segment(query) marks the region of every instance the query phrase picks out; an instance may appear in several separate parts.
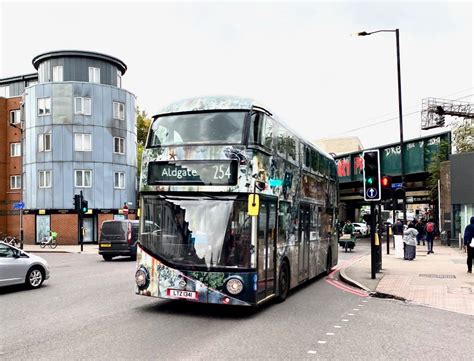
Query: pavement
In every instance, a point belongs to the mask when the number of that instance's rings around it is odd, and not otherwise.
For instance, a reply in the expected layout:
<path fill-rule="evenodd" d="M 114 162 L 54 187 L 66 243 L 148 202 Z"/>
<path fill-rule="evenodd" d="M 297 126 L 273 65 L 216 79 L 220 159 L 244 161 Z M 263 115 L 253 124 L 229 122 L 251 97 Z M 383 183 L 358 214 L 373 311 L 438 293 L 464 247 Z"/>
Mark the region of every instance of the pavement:
<path fill-rule="evenodd" d="M 468 274 L 466 262 L 467 254 L 456 245 L 451 247 L 439 244 L 439 240 L 434 242 L 434 254 L 427 255 L 426 246 L 418 245 L 415 260 L 409 261 L 396 257 L 394 248 L 390 247 L 390 254 L 386 255 L 386 243 L 382 244 L 382 268 L 375 279 L 371 279 L 371 255 L 366 255 L 348 264 L 344 263 L 339 271 L 341 280 L 353 286 L 364 290 L 376 297 L 393 298 L 416 304 L 469 315 L 474 315 L 474 274 Z M 59 245 L 54 250 L 47 247 L 43 249 L 38 245 L 24 245 L 24 251 L 38 253 L 71 253 L 98 254 L 98 244 L 84 244 L 82 253 L 80 245 Z"/>
<path fill-rule="evenodd" d="M 370 254 L 360 258 L 354 262 L 340 269 L 340 278 L 345 282 L 368 292 L 376 297 L 384 297 L 393 298 L 416 304 L 469 315 L 474 315 L 474 274 L 467 273 L 467 253 L 457 245 L 448 246 L 439 244 L 436 239 L 433 248 L 434 254 L 427 254 L 426 246 L 417 246 L 416 258 L 412 261 L 396 257 L 394 248 L 390 247 L 390 255 L 386 254 L 386 244 L 383 242 L 382 268 L 375 279 L 371 279 L 371 258 Z"/>

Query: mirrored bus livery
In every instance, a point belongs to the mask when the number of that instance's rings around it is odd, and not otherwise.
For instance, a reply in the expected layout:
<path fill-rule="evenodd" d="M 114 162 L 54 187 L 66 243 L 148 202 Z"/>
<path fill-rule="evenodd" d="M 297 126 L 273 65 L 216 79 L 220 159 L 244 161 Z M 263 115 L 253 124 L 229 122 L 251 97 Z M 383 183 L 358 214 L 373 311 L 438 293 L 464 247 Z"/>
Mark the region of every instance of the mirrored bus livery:
<path fill-rule="evenodd" d="M 140 230 L 137 254 L 136 293 L 142 295 L 215 304 L 256 305 L 273 298 L 284 301 L 290 289 L 322 273 L 327 273 L 337 262 L 337 234 L 335 225 L 338 200 L 336 166 L 332 157 L 296 135 L 268 110 L 251 99 L 235 97 L 200 97 L 173 103 L 154 116 L 143 155 L 140 185 Z"/>

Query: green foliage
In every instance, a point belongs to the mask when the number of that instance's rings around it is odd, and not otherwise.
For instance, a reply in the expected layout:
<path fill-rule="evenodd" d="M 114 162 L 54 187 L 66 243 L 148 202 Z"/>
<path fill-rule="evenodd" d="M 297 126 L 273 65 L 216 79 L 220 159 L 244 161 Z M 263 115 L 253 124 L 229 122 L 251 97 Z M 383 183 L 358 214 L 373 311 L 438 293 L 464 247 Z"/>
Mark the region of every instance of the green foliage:
<path fill-rule="evenodd" d="M 428 167 L 429 176 L 427 180 L 427 186 L 431 193 L 431 199 L 435 202 L 438 198 L 438 181 L 440 178 L 440 163 L 448 160 L 450 152 L 449 143 L 446 141 L 441 141 L 439 148 L 439 152 L 436 153 L 432 158 L 430 163 Z"/>
<path fill-rule="evenodd" d="M 141 110 L 137 106 L 136 112 L 136 116 L 137 138 L 137 167 L 138 165 L 137 173 L 137 177 L 140 178 L 141 171 L 142 155 L 145 145 L 149 128 L 151 123 L 151 119 L 147 117 L 147 113 L 145 111 Z"/>
<path fill-rule="evenodd" d="M 465 153 L 474 151 L 474 127 L 472 119 L 464 119 L 453 131 L 453 142 L 457 153 Z"/>

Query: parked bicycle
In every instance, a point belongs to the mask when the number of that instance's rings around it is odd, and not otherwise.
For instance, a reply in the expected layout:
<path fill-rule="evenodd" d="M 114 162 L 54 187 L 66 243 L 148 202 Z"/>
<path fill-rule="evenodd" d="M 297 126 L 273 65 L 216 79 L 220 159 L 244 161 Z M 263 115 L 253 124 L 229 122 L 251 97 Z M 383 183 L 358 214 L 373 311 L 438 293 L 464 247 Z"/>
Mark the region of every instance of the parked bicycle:
<path fill-rule="evenodd" d="M 44 249 L 47 245 L 48 246 L 53 249 L 57 247 L 57 232 L 55 232 L 49 231 L 50 235 L 49 236 L 45 236 L 41 239 L 40 243 L 40 247 Z"/>
<path fill-rule="evenodd" d="M 13 236 L 5 236 L 3 239 L 4 242 L 15 247 L 20 247 L 20 240 Z"/>

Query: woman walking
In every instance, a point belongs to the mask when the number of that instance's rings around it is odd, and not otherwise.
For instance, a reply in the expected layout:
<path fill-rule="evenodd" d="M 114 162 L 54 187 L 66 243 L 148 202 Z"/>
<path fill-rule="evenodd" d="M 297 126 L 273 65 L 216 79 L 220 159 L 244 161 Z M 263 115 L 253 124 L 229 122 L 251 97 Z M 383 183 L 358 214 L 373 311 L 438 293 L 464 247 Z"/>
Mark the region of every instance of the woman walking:
<path fill-rule="evenodd" d="M 404 259 L 407 260 L 411 260 L 415 259 L 416 255 L 416 250 L 417 240 L 416 240 L 418 233 L 413 222 L 410 222 L 407 229 L 405 231 L 404 229 L 403 238 L 405 245 Z"/>

